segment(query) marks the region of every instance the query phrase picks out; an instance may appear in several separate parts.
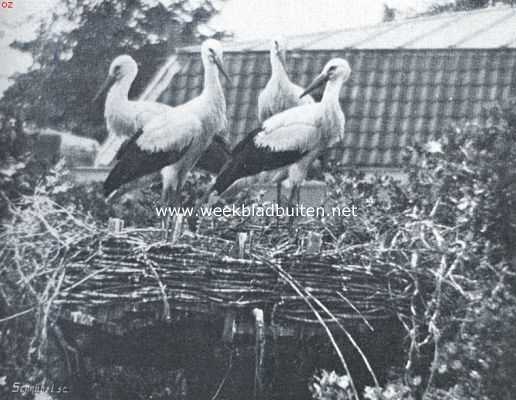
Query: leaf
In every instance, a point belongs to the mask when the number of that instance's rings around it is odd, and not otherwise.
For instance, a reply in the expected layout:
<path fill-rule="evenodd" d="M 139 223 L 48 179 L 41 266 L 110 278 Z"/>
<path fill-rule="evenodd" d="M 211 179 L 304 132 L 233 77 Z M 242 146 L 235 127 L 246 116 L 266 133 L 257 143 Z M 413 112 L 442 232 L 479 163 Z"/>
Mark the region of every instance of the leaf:
<path fill-rule="evenodd" d="M 424 149 L 429 153 L 434 154 L 439 153 L 443 153 L 443 148 L 441 143 L 436 141 L 428 141 L 424 147 Z"/>

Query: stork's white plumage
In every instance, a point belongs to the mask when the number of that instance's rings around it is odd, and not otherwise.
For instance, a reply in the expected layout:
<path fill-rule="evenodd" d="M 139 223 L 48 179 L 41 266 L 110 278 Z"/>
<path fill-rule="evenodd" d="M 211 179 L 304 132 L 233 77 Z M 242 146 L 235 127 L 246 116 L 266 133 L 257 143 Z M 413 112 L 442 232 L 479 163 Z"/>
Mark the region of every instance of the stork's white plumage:
<path fill-rule="evenodd" d="M 258 99 L 258 117 L 260 123 L 274 115 L 290 108 L 305 104 L 310 104 L 314 102 L 311 96 L 300 97 L 304 89 L 292 82 L 287 74 L 285 57 L 286 53 L 286 43 L 284 38 L 279 37 L 272 40 L 270 52 L 271 76 L 265 87 L 260 93 Z"/>
<path fill-rule="evenodd" d="M 222 65 L 222 47 L 218 41 L 210 39 L 204 42 L 201 48 L 201 54 L 204 70 L 204 86 L 201 94 L 197 97 L 186 103 L 176 107 L 167 107 L 165 111 L 145 122 L 135 135 L 120 149 L 117 162 L 104 183 L 104 191 L 107 196 L 122 185 L 145 175 L 162 170 L 163 188 L 162 196 L 163 206 L 170 199 L 173 206 L 177 206 L 179 199 L 179 191 L 182 187 L 188 173 L 211 143 L 214 136 L 227 130 L 226 105 L 223 89 L 219 79 L 219 70 L 227 77 Z"/>
<path fill-rule="evenodd" d="M 286 64 L 286 57 L 287 45 L 284 37 L 276 37 L 271 42 L 270 54 L 271 76 L 265 87 L 260 93 L 258 99 L 258 114 L 259 122 L 261 123 L 272 116 L 288 109 L 305 104 L 311 104 L 315 101 L 309 95 L 301 97 L 304 89 L 291 81 L 288 75 Z M 248 178 L 253 184 L 253 181 L 266 182 L 274 182 L 277 186 L 277 202 L 280 203 L 281 199 L 281 189 L 284 182 L 288 185 L 287 179 L 289 170 L 286 167 L 278 171 L 261 173 L 258 177 Z"/>
<path fill-rule="evenodd" d="M 304 96 L 318 87 L 326 83 L 324 93 L 321 102 L 294 107 L 271 117 L 263 122 L 262 126 L 249 134 L 243 141 L 238 144 L 233 152 L 233 158 L 219 175 L 211 190 L 220 194 L 225 191 L 235 180 L 262 172 L 288 167 L 288 181 L 291 187 L 290 204 L 294 195 L 298 193 L 299 186 L 305 178 L 309 167 L 313 160 L 325 150 L 342 140 L 344 132 L 345 118 L 340 106 L 339 95 L 342 85 L 350 76 L 351 70 L 347 60 L 336 58 L 328 62 L 321 73 L 300 96 Z"/>
<path fill-rule="evenodd" d="M 110 66 L 108 77 L 94 98 L 99 98 L 104 91 L 109 90 L 106 97 L 104 114 L 108 132 L 108 136 L 97 153 L 94 166 L 110 166 L 126 141 L 127 141 L 155 117 L 166 113 L 171 110 L 170 106 L 158 102 L 129 100 L 128 96 L 130 88 L 138 73 L 138 65 L 130 55 L 122 55 L 115 58 Z M 209 150 L 202 155 L 197 166 L 211 173 L 218 173 L 229 157 L 229 148 L 220 136 L 210 144 Z"/>
<path fill-rule="evenodd" d="M 164 104 L 146 101 L 133 101 L 128 98 L 129 91 L 138 73 L 138 66 L 134 59 L 128 55 L 122 55 L 115 58 L 110 65 L 108 77 L 94 98 L 100 97 L 103 92 L 109 88 L 105 103 L 104 115 L 108 132 L 108 137 L 100 148 L 95 161 L 95 166 L 106 165 L 110 165 L 123 142 L 130 138 L 150 120 L 161 113 L 166 112 L 169 107 Z"/>

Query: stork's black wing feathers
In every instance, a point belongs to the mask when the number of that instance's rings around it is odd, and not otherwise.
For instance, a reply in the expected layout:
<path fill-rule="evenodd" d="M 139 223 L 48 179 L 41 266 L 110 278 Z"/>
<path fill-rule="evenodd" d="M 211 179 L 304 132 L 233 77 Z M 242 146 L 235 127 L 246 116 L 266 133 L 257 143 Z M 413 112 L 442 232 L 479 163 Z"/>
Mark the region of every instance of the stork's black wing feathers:
<path fill-rule="evenodd" d="M 258 174 L 263 171 L 273 170 L 290 165 L 298 161 L 307 154 L 307 151 L 293 150 L 276 151 L 266 147 L 257 147 L 253 139 L 261 130 L 261 128 L 250 133 L 237 145 L 233 151 L 233 157 L 219 175 L 211 190 L 220 194 L 224 192 L 232 183 L 241 178 Z"/>
<path fill-rule="evenodd" d="M 213 137 L 212 142 L 212 143 L 216 144 L 220 149 L 221 150 L 228 155 L 231 155 L 231 150 L 229 144 L 221 135 L 217 134 Z"/>
<path fill-rule="evenodd" d="M 210 145 L 206 151 L 202 154 L 196 165 L 196 167 L 206 171 L 215 175 L 219 173 L 224 166 L 228 161 L 230 157 L 231 153 L 229 146 L 225 140 L 219 135 L 215 135 Z"/>
<path fill-rule="evenodd" d="M 249 142 L 253 141 L 257 134 L 262 131 L 262 128 L 256 128 L 247 134 L 244 139 L 241 140 L 235 147 L 231 152 L 234 156 L 235 155 L 241 152 Z"/>
<path fill-rule="evenodd" d="M 120 160 L 121 158 L 130 146 L 130 145 L 135 143 L 138 138 L 143 134 L 143 129 L 139 129 L 133 136 L 128 139 L 125 140 L 120 147 L 117 152 L 115 156 L 115 160 Z"/>
<path fill-rule="evenodd" d="M 149 151 L 143 150 L 137 145 L 136 140 L 141 134 L 139 131 L 136 135 L 123 144 L 117 155 L 118 161 L 110 172 L 104 184 L 104 194 L 106 197 L 121 186 L 131 181 L 158 171 L 167 166 L 175 163 L 184 155 L 189 148 L 190 144 L 179 150 L 175 149 L 166 151 Z"/>

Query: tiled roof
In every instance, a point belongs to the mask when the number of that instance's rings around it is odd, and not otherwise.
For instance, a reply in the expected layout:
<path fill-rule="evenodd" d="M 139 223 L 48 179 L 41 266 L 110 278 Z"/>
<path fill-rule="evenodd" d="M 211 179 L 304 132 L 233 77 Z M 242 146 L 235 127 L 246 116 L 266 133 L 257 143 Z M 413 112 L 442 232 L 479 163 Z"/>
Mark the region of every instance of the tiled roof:
<path fill-rule="evenodd" d="M 345 84 L 341 93 L 341 105 L 347 119 L 344 149 L 335 153 L 346 165 L 395 167 L 401 164 L 403 147 L 416 141 L 424 141 L 435 135 L 449 123 L 478 115 L 482 106 L 489 102 L 500 100 L 514 93 L 516 85 L 516 49 L 464 50 L 357 50 L 292 52 L 289 57 L 289 70 L 293 81 L 305 86 L 317 75 L 328 60 L 334 57 L 344 57 L 349 61 L 353 71 L 350 80 Z M 230 125 L 228 141 L 234 144 L 248 132 L 257 126 L 257 100 L 259 92 L 265 85 L 270 75 L 268 52 L 244 52 L 226 54 L 225 62 L 232 80 L 232 86 L 225 85 L 225 89 Z M 199 94 L 202 86 L 201 64 L 198 56 L 183 54 L 178 57 L 183 67 L 174 77 L 170 85 L 160 96 L 159 100 L 172 105 L 180 104 Z"/>
<path fill-rule="evenodd" d="M 350 80 L 345 84 L 341 93 L 341 105 L 347 119 L 345 140 L 342 148 L 331 155 L 342 159 L 345 165 L 371 167 L 397 167 L 402 163 L 402 149 L 411 143 L 424 141 L 436 135 L 450 123 L 477 116 L 484 104 L 504 99 L 516 93 L 516 12 L 506 7 L 499 7 L 470 13 L 461 13 L 399 23 L 386 24 L 375 27 L 376 36 L 368 28 L 363 31 L 355 30 L 352 41 L 348 33 L 333 33 L 343 41 L 329 40 L 328 34 L 312 35 L 313 46 L 305 35 L 300 42 L 309 50 L 291 51 L 288 58 L 289 74 L 294 82 L 305 86 L 317 75 L 328 60 L 334 57 L 342 57 L 348 59 L 353 71 Z M 224 82 L 230 125 L 227 141 L 234 144 L 257 125 L 257 97 L 271 75 L 268 51 L 251 51 L 242 49 L 225 53 L 225 63 L 232 79 L 231 88 Z M 145 97 L 174 105 L 180 104 L 199 94 L 202 86 L 202 68 L 199 55 L 190 49 L 174 55 L 175 74 L 159 71 L 165 78 L 156 78 L 145 92 Z M 457 31 L 456 22 L 465 18 L 472 24 L 469 32 L 463 29 L 459 48 L 410 49 L 406 48 L 374 49 L 345 48 L 348 43 L 375 43 L 379 44 L 401 39 L 415 47 L 423 40 L 422 32 L 413 32 L 410 26 L 423 23 L 425 32 L 435 32 L 424 40 L 434 47 L 447 36 L 447 29 Z M 485 46 L 473 36 L 466 34 L 473 31 L 490 39 Z M 489 29 L 482 23 L 474 24 L 478 15 L 489 16 Z M 317 43 L 336 47 L 328 50 L 311 50 Z M 496 48 L 495 39 L 500 43 L 512 43 L 511 48 Z M 464 48 L 468 43 L 475 44 L 476 49 Z M 500 35 L 487 34 L 491 29 Z M 514 21 L 509 30 L 507 21 Z"/>
<path fill-rule="evenodd" d="M 473 11 L 453 12 L 426 17 L 412 18 L 369 26 L 342 30 L 299 35 L 288 38 L 289 48 L 293 50 L 331 50 L 349 48 L 374 49 L 386 49 L 403 48 L 407 49 L 430 48 L 496 48 L 505 47 L 516 48 L 516 9 L 507 5 L 500 5 Z M 270 37 L 258 40 L 224 43 L 225 51 L 265 51 L 269 49 Z M 197 51 L 199 46 L 193 46 L 182 50 L 189 51 Z"/>

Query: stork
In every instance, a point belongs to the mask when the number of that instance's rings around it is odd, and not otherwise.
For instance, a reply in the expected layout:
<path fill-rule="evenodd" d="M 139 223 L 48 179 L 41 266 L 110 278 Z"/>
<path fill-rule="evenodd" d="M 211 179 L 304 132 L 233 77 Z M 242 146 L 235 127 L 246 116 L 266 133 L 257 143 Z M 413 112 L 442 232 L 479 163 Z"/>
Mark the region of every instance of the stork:
<path fill-rule="evenodd" d="M 169 107 L 164 104 L 146 101 L 133 101 L 129 100 L 128 95 L 130 89 L 138 73 L 138 66 L 134 59 L 128 55 L 120 55 L 113 60 L 110 66 L 108 76 L 96 94 L 93 102 L 101 97 L 105 91 L 108 91 L 105 102 L 105 106 L 104 115 L 108 132 L 108 137 L 102 145 L 98 153 L 95 163 L 97 166 L 102 164 L 107 165 L 111 164 L 121 146 L 126 140 L 130 138 L 149 121 L 156 116 L 167 111 Z"/>
<path fill-rule="evenodd" d="M 271 76 L 265 87 L 260 93 L 258 99 L 258 114 L 259 122 L 261 123 L 270 117 L 278 113 L 290 108 L 305 104 L 310 104 L 314 102 L 311 96 L 300 97 L 303 92 L 303 88 L 291 82 L 287 73 L 285 57 L 286 51 L 286 44 L 284 38 L 279 37 L 272 40 L 270 52 Z"/>
<path fill-rule="evenodd" d="M 260 124 L 271 116 L 293 107 L 305 104 L 310 104 L 314 102 L 313 98 L 309 96 L 300 97 L 303 92 L 303 88 L 293 83 L 288 76 L 286 64 L 286 52 L 287 46 L 284 37 L 277 37 L 272 40 L 270 51 L 271 77 L 265 87 L 260 93 L 258 99 L 258 116 Z M 259 180 L 270 178 L 272 182 L 276 184 L 277 196 L 277 203 L 280 204 L 281 200 L 281 189 L 283 184 L 288 178 L 288 169 L 284 168 L 272 173 L 261 173 Z"/>
<path fill-rule="evenodd" d="M 329 61 L 325 66 L 322 71 L 301 95 L 303 97 L 322 85 L 326 84 L 321 102 L 303 105 L 292 108 L 275 115 L 264 121 L 261 127 L 251 132 L 235 147 L 232 160 L 224 167 L 210 191 L 219 194 L 223 193 L 235 180 L 248 176 L 252 176 L 264 171 L 271 171 L 283 168 L 288 168 L 289 184 L 291 192 L 289 198 L 289 205 L 293 204 L 294 195 L 297 195 L 299 202 L 299 186 L 305 178 L 310 165 L 322 152 L 342 140 L 344 132 L 345 118 L 340 106 L 339 99 L 340 90 L 344 82 L 348 80 L 351 73 L 351 69 L 346 59 L 336 58 Z"/>
<path fill-rule="evenodd" d="M 201 56 L 204 69 L 204 85 L 201 94 L 188 102 L 174 108 L 170 107 L 163 113 L 153 118 L 142 126 L 120 150 L 117 161 L 104 183 L 104 193 L 107 197 L 120 186 L 145 175 L 161 170 L 162 178 L 162 205 L 180 206 L 180 191 L 189 172 L 210 144 L 215 135 L 227 130 L 226 105 L 223 89 L 219 77 L 219 71 L 229 80 L 222 64 L 223 52 L 220 43 L 210 38 L 201 45 Z M 166 231 L 167 236 L 169 218 L 167 218 Z"/>
<path fill-rule="evenodd" d="M 130 55 L 120 55 L 113 60 L 110 66 L 108 76 L 96 94 L 93 102 L 97 100 L 107 91 L 104 114 L 108 132 L 108 137 L 100 148 L 95 161 L 95 165 L 110 165 L 122 151 L 121 147 L 150 120 L 169 111 L 171 107 L 165 104 L 149 101 L 133 101 L 128 98 L 129 91 L 138 73 L 138 67 L 136 62 Z M 199 161 L 199 167 L 212 173 L 217 174 L 228 159 L 229 147 L 224 144 L 223 138 L 217 138 L 210 146 L 209 152 L 205 153 Z"/>

